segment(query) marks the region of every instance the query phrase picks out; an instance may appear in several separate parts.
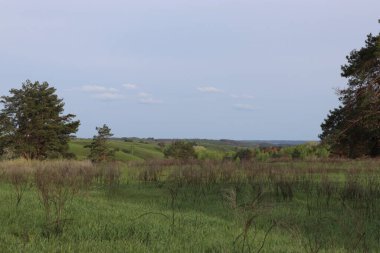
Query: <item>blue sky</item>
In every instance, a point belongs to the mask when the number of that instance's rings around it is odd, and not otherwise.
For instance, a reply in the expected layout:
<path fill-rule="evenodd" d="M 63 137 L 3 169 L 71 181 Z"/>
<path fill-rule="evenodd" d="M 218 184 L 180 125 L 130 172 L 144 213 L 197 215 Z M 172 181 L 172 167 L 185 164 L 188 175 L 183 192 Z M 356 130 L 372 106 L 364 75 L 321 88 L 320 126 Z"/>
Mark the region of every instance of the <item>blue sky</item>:
<path fill-rule="evenodd" d="M 107 123 L 118 137 L 128 136 L 166 138 L 206 138 L 315 140 L 320 132 L 320 125 L 330 109 L 339 104 L 333 88 L 345 86 L 345 80 L 340 78 L 340 65 L 345 64 L 345 57 L 351 50 L 363 46 L 367 33 L 378 33 L 380 29 L 379 19 L 380 0 L 320 0 L 316 1 L 302 0 L 212 0 L 108 1 L 86 0 L 44 1 L 0 0 L 0 94 L 6 95 L 9 89 L 19 87 L 25 79 L 47 81 L 58 90 L 58 95 L 64 98 L 67 112 L 74 113 L 82 122 L 77 136 L 90 138 L 95 132 L 95 127 Z"/>

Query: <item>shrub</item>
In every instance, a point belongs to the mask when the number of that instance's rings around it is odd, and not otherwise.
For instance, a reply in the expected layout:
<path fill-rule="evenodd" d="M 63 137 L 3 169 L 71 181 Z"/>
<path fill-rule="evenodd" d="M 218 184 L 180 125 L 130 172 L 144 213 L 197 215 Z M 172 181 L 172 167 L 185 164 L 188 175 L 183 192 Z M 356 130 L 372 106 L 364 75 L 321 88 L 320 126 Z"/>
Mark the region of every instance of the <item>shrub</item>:
<path fill-rule="evenodd" d="M 171 157 L 177 159 L 185 161 L 193 159 L 195 159 L 197 156 L 194 149 L 195 143 L 193 142 L 180 141 L 176 141 L 170 145 L 164 150 L 164 154 L 167 158 Z"/>
<path fill-rule="evenodd" d="M 259 150 L 257 150 L 255 156 L 256 160 L 259 161 L 263 161 L 261 162 L 267 161 L 270 157 L 271 156 L 270 153 Z"/>
<path fill-rule="evenodd" d="M 234 157 L 235 160 L 239 159 L 241 161 L 245 161 L 250 160 L 252 159 L 254 155 L 252 151 L 253 150 L 251 150 L 247 148 L 245 149 L 241 149 L 237 151 Z"/>
<path fill-rule="evenodd" d="M 222 152 L 220 152 L 213 150 L 209 150 L 206 148 L 202 146 L 195 146 L 194 148 L 197 155 L 197 158 L 200 160 L 222 160 L 224 155 Z"/>

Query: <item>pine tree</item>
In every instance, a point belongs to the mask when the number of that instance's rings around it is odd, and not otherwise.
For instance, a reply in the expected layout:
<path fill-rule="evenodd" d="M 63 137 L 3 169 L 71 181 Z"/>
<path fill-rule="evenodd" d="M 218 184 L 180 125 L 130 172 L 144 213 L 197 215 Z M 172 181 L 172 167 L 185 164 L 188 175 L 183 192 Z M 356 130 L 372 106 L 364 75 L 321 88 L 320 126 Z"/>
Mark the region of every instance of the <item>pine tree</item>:
<path fill-rule="evenodd" d="M 338 91 L 339 98 L 341 105 L 337 108 L 332 110 L 321 126 L 323 131 L 320 137 L 323 142 L 329 144 L 334 153 L 351 157 L 368 156 L 376 156 L 380 155 L 380 35 L 374 36 L 369 34 L 364 47 L 359 50 L 353 50 L 347 58 L 348 63 L 342 66 L 342 77 L 348 78 L 348 87 Z"/>
<path fill-rule="evenodd" d="M 1 96 L 0 103 L 4 105 L 0 113 L 0 151 L 2 154 L 7 150 L 11 150 L 14 155 L 18 157 L 23 157 L 27 159 L 41 159 L 63 157 L 67 157 L 73 154 L 68 154 L 68 144 L 71 134 L 77 132 L 80 122 L 74 121 L 75 115 L 71 114 L 63 115 L 65 105 L 62 99 L 58 98 L 55 87 L 50 87 L 47 82 L 39 83 L 38 81 L 33 83 L 28 80 L 22 84 L 22 89 L 10 89 L 10 96 Z"/>
<path fill-rule="evenodd" d="M 93 162 L 100 162 L 112 160 L 114 157 L 114 150 L 109 147 L 108 147 L 107 143 L 109 138 L 113 136 L 112 132 L 111 134 L 111 129 L 105 124 L 101 127 L 96 127 L 97 135 L 94 136 L 92 141 L 90 145 L 86 146 L 86 147 L 90 148 L 90 153 L 88 157 Z"/>

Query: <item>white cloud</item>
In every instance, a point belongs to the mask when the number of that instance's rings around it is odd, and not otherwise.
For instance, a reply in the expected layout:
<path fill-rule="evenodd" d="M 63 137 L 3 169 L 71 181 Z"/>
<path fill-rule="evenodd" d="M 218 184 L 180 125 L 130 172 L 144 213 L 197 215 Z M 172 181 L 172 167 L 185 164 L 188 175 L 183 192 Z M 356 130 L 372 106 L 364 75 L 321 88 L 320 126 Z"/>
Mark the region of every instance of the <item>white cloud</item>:
<path fill-rule="evenodd" d="M 90 94 L 92 98 L 94 98 L 102 100 L 115 100 L 124 99 L 125 95 L 121 94 L 119 90 L 111 87 L 107 87 L 99 85 L 85 85 L 78 89 L 89 94 Z M 154 96 L 150 93 L 144 92 L 140 92 L 136 94 L 135 95 L 137 99 L 138 99 L 139 103 L 146 104 L 159 104 L 163 103 L 163 101 L 159 99 L 154 98 Z M 131 84 L 123 84 L 122 86 L 126 88 L 127 89 L 137 89 L 138 87 L 137 85 Z"/>
<path fill-rule="evenodd" d="M 161 100 L 155 99 L 151 97 L 146 97 L 148 98 L 141 98 L 139 101 L 140 103 L 145 104 L 160 104 L 164 102 Z"/>
<path fill-rule="evenodd" d="M 116 88 L 108 87 L 97 85 L 85 85 L 81 87 L 81 91 L 86 92 L 91 94 L 91 97 L 98 99 L 105 100 L 115 100 L 123 98 L 123 97 Z"/>
<path fill-rule="evenodd" d="M 129 83 L 127 84 L 123 84 L 122 86 L 127 89 L 132 90 L 133 90 L 138 88 L 138 85 L 137 84 L 133 84 Z"/>
<path fill-rule="evenodd" d="M 118 90 L 114 88 L 110 88 L 98 85 L 84 85 L 81 90 L 87 92 L 93 93 L 106 92 L 117 92 Z"/>
<path fill-rule="evenodd" d="M 251 111 L 255 110 L 255 107 L 253 105 L 249 104 L 235 104 L 233 107 L 238 110 L 244 110 Z"/>
<path fill-rule="evenodd" d="M 197 90 L 204 93 L 223 93 L 224 91 L 215 87 L 209 86 L 205 86 L 201 87 L 198 87 Z"/>

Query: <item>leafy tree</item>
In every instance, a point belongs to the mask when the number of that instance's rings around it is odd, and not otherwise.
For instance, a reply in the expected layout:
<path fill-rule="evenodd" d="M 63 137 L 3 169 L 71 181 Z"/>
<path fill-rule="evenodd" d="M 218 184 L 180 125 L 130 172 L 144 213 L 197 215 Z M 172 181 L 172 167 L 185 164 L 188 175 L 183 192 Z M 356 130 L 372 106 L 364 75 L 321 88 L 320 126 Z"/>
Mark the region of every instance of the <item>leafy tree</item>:
<path fill-rule="evenodd" d="M 348 78 L 348 87 L 337 91 L 341 105 L 337 108 L 331 111 L 321 126 L 322 130 L 320 137 L 323 143 L 329 144 L 333 153 L 354 158 L 361 156 L 376 156 L 380 155 L 380 35 L 374 36 L 370 34 L 365 42 L 365 46 L 359 50 L 353 50 L 347 58 L 347 64 L 342 66 L 342 77 Z"/>
<path fill-rule="evenodd" d="M 10 96 L 2 96 L 0 102 L 3 106 L 0 112 L 0 150 L 1 154 L 10 152 L 16 156 L 28 159 L 41 159 L 71 156 L 68 152 L 68 143 L 71 134 L 77 132 L 80 122 L 74 121 L 75 115 L 71 114 L 63 115 L 65 102 L 56 95 L 56 89 L 52 87 L 46 82 L 40 83 L 37 81 L 33 83 L 28 80 L 22 84 L 21 89 L 10 89 Z"/>
<path fill-rule="evenodd" d="M 164 154 L 166 158 L 171 157 L 176 159 L 185 160 L 195 159 L 197 156 L 194 148 L 195 144 L 194 142 L 190 142 L 182 141 L 178 140 L 169 145 L 164 151 Z"/>
<path fill-rule="evenodd" d="M 113 136 L 112 132 L 111 134 L 111 129 L 105 124 L 101 127 L 96 127 L 97 135 L 94 136 L 92 141 L 89 145 L 85 146 L 90 149 L 89 159 L 93 162 L 101 162 L 108 161 L 114 159 L 115 151 L 108 146 L 107 143 L 109 138 Z"/>

